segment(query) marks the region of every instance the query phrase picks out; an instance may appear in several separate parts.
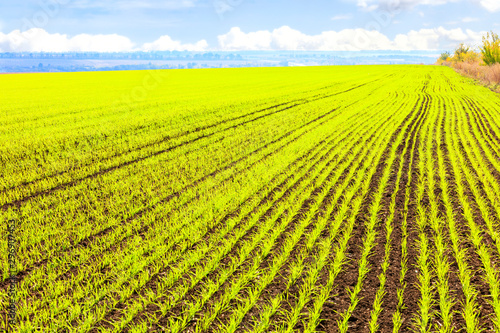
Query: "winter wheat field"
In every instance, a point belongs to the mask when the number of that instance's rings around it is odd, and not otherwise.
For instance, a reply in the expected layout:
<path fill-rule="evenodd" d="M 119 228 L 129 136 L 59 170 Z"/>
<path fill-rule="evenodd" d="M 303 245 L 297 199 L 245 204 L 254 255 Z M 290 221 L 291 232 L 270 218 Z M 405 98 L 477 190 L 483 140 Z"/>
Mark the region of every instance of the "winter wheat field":
<path fill-rule="evenodd" d="M 500 96 L 446 68 L 435 66 L 360 66 L 350 67 L 268 68 L 34 74 L 0 75 L 0 217 L 1 223 L 0 328 L 14 332 L 431 332 L 500 332 Z"/>

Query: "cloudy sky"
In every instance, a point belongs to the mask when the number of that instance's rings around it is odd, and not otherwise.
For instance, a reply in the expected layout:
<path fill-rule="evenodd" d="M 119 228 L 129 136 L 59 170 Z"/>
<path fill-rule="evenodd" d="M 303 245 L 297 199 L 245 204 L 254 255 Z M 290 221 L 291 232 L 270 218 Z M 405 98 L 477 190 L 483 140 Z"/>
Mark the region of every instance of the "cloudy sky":
<path fill-rule="evenodd" d="M 486 31 L 492 30 L 500 32 L 500 0 L 105 0 L 0 0 L 0 52 L 27 51 L 33 52 L 44 51 L 96 51 L 109 52 L 143 50 L 189 50 L 198 51 L 221 50 L 441 50 L 450 49 L 460 42 L 477 45 Z"/>

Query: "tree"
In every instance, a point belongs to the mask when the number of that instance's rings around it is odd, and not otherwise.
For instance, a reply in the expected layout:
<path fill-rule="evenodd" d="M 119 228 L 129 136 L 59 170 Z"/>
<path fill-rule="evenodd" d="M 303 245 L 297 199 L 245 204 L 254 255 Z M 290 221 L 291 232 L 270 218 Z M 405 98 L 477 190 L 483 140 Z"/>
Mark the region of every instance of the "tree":
<path fill-rule="evenodd" d="M 447 52 L 441 53 L 440 60 L 445 61 L 451 56 L 450 52 L 446 51 Z"/>
<path fill-rule="evenodd" d="M 453 61 L 454 60 L 457 62 L 461 62 L 465 60 L 465 57 L 470 50 L 470 47 L 462 43 L 456 48 L 455 53 Z"/>
<path fill-rule="evenodd" d="M 500 63 L 500 39 L 498 35 L 491 30 L 491 33 L 487 33 L 487 35 L 483 37 L 483 45 L 480 49 L 483 56 L 483 61 L 488 65 L 492 65 L 496 63 Z"/>

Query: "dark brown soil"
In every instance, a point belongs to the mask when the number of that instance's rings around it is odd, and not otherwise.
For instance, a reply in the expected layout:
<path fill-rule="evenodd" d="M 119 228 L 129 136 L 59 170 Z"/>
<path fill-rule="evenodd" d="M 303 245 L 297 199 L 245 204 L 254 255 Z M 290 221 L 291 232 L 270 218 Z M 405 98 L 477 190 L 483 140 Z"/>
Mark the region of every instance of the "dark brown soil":
<path fill-rule="evenodd" d="M 288 298 L 288 302 L 278 311 L 286 311 L 290 310 L 294 299 L 299 292 L 305 272 L 298 279 L 287 291 L 286 286 L 290 273 L 290 265 L 298 260 L 297 253 L 303 253 L 305 238 L 309 231 L 313 231 L 315 218 L 313 218 L 313 222 L 306 229 L 305 233 L 293 252 L 290 256 L 289 264 L 285 265 L 280 271 L 277 276 L 271 284 L 265 288 L 257 303 L 244 317 L 240 326 L 239 331 L 243 331 L 251 328 L 252 319 L 259 316 L 260 310 L 263 306 L 267 305 L 270 300 L 276 296 L 286 291 Z M 343 202 L 342 196 L 338 202 L 332 202 L 331 199 L 334 194 L 334 188 L 344 181 L 351 167 L 349 166 L 344 171 L 335 184 L 330 189 L 326 197 L 325 197 L 317 214 L 318 216 L 324 216 L 324 210 L 329 206 L 334 205 L 336 206 L 328 218 L 331 220 L 335 214 L 339 205 Z M 316 255 L 317 249 L 313 247 L 310 251 L 306 251 L 307 255 L 305 258 L 306 263 L 311 261 Z M 320 235 L 320 239 L 327 236 L 329 230 L 323 230 Z M 273 320 L 279 320 L 280 315 L 273 316 Z M 271 262 L 268 258 L 263 264 L 264 266 Z M 367 140 L 369 141 L 373 139 L 375 135 L 373 135 Z M 295 328 L 300 329 L 300 324 Z M 318 239 L 315 244 L 319 243 Z M 375 133 L 379 130 L 377 129 Z M 360 138 L 358 142 L 362 139 Z"/>
<path fill-rule="evenodd" d="M 341 320 L 339 314 L 347 311 L 350 305 L 350 297 L 346 289 L 352 289 L 356 285 L 358 278 L 358 270 L 357 263 L 361 256 L 361 246 L 365 231 L 364 225 L 372 197 L 376 190 L 386 164 L 385 163 L 389 153 L 392 144 L 401 130 L 403 125 L 401 125 L 399 129 L 395 131 L 389 143 L 381 160 L 378 165 L 375 173 L 371 180 L 370 191 L 365 197 L 361 212 L 358 215 L 352 234 L 347 251 L 346 250 L 349 260 L 349 264 L 345 265 L 343 270 L 339 275 L 336 282 L 337 286 L 333 291 L 330 298 L 334 301 L 325 304 L 321 317 L 321 322 L 318 329 L 327 332 L 337 332 L 337 320 Z M 367 275 L 375 277 L 366 279 L 360 296 L 363 297 L 349 320 L 350 331 L 359 332 L 366 332 L 375 294 L 379 286 L 379 282 L 377 274 L 373 269 L 381 271 L 379 261 L 384 258 L 378 254 L 370 257 L 372 271 Z M 419 103 L 418 101 L 413 110 L 403 122 L 406 123 L 412 118 L 409 130 L 423 112 L 421 108 L 417 110 Z M 379 325 L 383 326 L 392 325 L 392 317 L 389 323 L 386 323 L 387 317 L 385 315 Z M 385 244 L 385 236 L 380 237 L 379 233 L 378 243 Z M 371 300 L 364 299 L 366 294 L 372 294 Z M 385 205 L 382 210 L 382 214 L 389 208 Z M 383 224 L 376 227 L 379 228 L 384 228 Z M 387 194 L 385 202 L 387 205 Z M 385 231 L 380 233 L 385 235 Z M 380 247 L 376 249 L 380 252 Z M 401 147 L 397 148 L 401 151 Z M 397 166 L 397 159 L 395 163 Z"/>
<path fill-rule="evenodd" d="M 449 154 L 449 148 L 443 137 L 443 148 L 445 159 L 445 163 L 447 167 L 447 174 L 449 175 L 450 191 L 451 198 L 456 208 L 455 217 L 457 221 L 457 225 L 461 239 L 461 247 L 466 250 L 466 255 L 467 263 L 472 274 L 471 282 L 473 286 L 478 293 L 477 302 L 480 312 L 479 318 L 481 323 L 485 328 L 492 327 L 490 317 L 493 313 L 493 309 L 484 296 L 490 294 L 488 286 L 480 274 L 483 270 L 483 266 L 479 257 L 476 252 L 471 240 L 467 222 L 463 215 L 463 209 L 460 204 L 456 180 Z M 452 255 L 451 275 L 455 275 L 450 278 L 450 288 L 453 287 L 457 293 L 458 300 L 453 309 L 458 312 L 454 317 L 456 323 L 456 327 L 465 327 L 465 323 L 461 313 L 462 305 L 459 300 L 464 300 L 462 285 L 458 276 L 458 266 Z M 467 188 L 467 184 L 463 183 L 466 189 L 469 203 L 474 203 L 470 195 L 470 189 Z M 463 150 L 459 152 L 463 156 L 467 156 Z M 476 215 L 476 223 L 480 222 Z M 452 109 L 451 112 L 457 112 Z M 443 136 L 445 135 L 443 128 Z M 451 281 L 454 281 L 453 286 Z M 449 114 L 448 111 L 445 115 Z"/>
<path fill-rule="evenodd" d="M 285 182 L 284 180 L 281 184 L 272 191 L 271 191 L 269 195 L 260 202 L 263 204 L 271 198 L 270 194 L 279 191 Z M 303 179 L 299 179 L 291 188 L 287 190 L 278 202 L 288 197 L 288 193 L 294 189 Z M 254 228 L 249 230 L 242 241 L 249 238 L 256 229 Z M 313 169 L 317 163 L 312 165 L 306 166 L 308 165 L 303 165 L 299 170 L 305 167 L 309 167 L 309 171 Z M 148 287 L 155 283 L 155 278 L 154 278 L 148 283 Z M 150 310 L 149 308 L 148 311 L 154 311 L 155 306 L 150 306 Z M 243 219 L 244 220 L 246 219 L 255 212 L 255 210 L 252 212 Z M 268 217 L 270 214 L 270 210 L 263 215 Z M 135 321 L 139 320 L 143 316 L 138 316 Z M 334 161 L 336 157 L 332 157 L 330 161 Z M 323 156 L 328 156 L 329 152 L 325 152 L 327 153 Z M 231 237 L 231 234 L 230 234 L 225 237 Z M 188 278 L 188 275 L 186 273 L 185 278 Z M 182 278 L 178 283 L 182 283 Z M 334 140 L 332 139 L 329 143 L 330 143 Z M 225 259 L 226 263 L 229 261 Z M 192 295 L 195 291 L 191 292 Z M 164 273 L 163 271 L 159 273 Z M 329 150 L 332 151 L 332 149 Z M 319 154 L 319 153 L 314 156 Z"/>
<path fill-rule="evenodd" d="M 403 287 L 400 282 L 400 278 L 402 251 L 402 243 L 403 235 L 402 224 L 405 217 L 405 211 L 406 189 L 409 180 L 409 174 L 412 173 L 412 184 L 414 185 L 418 178 L 417 169 L 418 150 L 420 141 L 420 130 L 428 115 L 427 109 L 425 107 L 420 110 L 421 118 L 417 120 L 415 130 L 409 134 L 410 138 L 405 156 L 400 156 L 403 161 L 402 175 L 400 180 L 398 193 L 396 195 L 396 207 L 394 215 L 393 225 L 394 229 L 391 235 L 391 252 L 389 260 L 389 266 L 386 273 L 385 295 L 383 300 L 382 311 L 378 319 L 379 329 L 380 332 L 392 332 L 393 326 L 393 314 L 397 311 L 398 305 L 398 298 L 397 293 L 398 289 Z M 387 211 L 383 212 L 382 221 L 384 220 L 389 211 L 390 197 L 395 189 L 397 175 L 395 171 L 389 182 L 390 185 L 386 193 L 383 207 L 387 207 Z M 385 254 L 385 238 L 382 238 L 379 242 L 375 249 L 375 254 L 372 258 L 383 258 Z M 414 212 L 410 215 L 406 216 L 409 229 L 411 230 L 411 225 L 414 218 Z M 379 275 L 381 272 L 381 267 L 375 266 Z M 408 244 L 413 244 L 413 238 L 409 238 Z M 397 152 L 402 153 L 403 148 L 401 145 Z M 410 202 L 413 201 L 411 196 L 414 192 L 410 192 Z M 387 236 L 384 230 L 381 235 Z M 376 282 L 372 287 L 375 291 Z M 371 320 L 368 316 L 366 320 Z M 372 275 L 378 275 L 373 272 Z"/>
<path fill-rule="evenodd" d="M 308 208 L 307 209 L 308 205 L 312 202 L 309 200 L 304 203 L 304 205 L 301 210 L 305 212 Z M 272 258 L 268 257 L 263 263 L 261 268 L 265 268 Z M 293 225 L 297 222 L 294 219 L 294 222 L 289 226 L 287 226 L 287 231 L 285 231 L 285 234 L 293 229 Z M 192 295 L 192 297 L 197 297 L 197 292 L 195 288 L 194 290 L 190 291 L 190 295 Z M 183 311 L 180 307 L 176 312 L 174 308 L 174 310 L 170 316 L 169 314 L 169 317 L 176 316 L 177 311 Z M 231 254 L 225 258 L 222 262 L 222 264 L 230 262 L 229 261 L 229 257 L 231 257 Z M 280 244 L 283 242 L 282 236 L 278 239 L 277 243 Z M 159 325 L 163 324 L 166 324 L 160 321 Z M 214 298 L 217 299 L 218 295 L 215 295 Z M 206 278 L 210 278 L 213 274 L 210 274 L 212 275 Z M 315 192 L 319 192 L 319 189 L 316 191 Z M 220 289 L 224 289 L 224 285 L 223 287 Z M 315 195 L 313 192 L 313 196 Z M 301 242 L 303 241 L 302 239 Z"/>
<path fill-rule="evenodd" d="M 118 153 L 103 159 L 102 161 L 110 160 L 136 151 L 140 151 L 167 142 L 209 129 L 214 128 L 222 124 L 241 119 L 257 114 L 284 106 L 283 108 L 256 117 L 239 123 L 226 128 L 203 134 L 193 139 L 189 139 L 183 142 L 174 145 L 168 148 L 149 153 L 144 156 L 120 163 L 117 165 L 102 169 L 97 172 L 89 174 L 83 177 L 74 179 L 45 190 L 37 192 L 12 202 L 3 204 L 0 208 L 5 210 L 10 207 L 17 207 L 31 199 L 41 196 L 45 196 L 57 191 L 73 186 L 89 179 L 93 179 L 116 170 L 145 160 L 168 152 L 173 150 L 196 142 L 222 132 L 228 131 L 263 118 L 277 114 L 298 106 L 346 93 L 379 80 L 375 80 L 338 92 L 331 94 L 323 94 L 315 95 L 306 100 L 302 99 L 278 104 L 254 111 L 213 124 L 195 128 L 173 136 L 166 136 L 162 139 L 139 146 L 133 149 Z M 13 187 L 1 190 L 0 193 L 8 190 L 33 184 L 39 181 L 48 178 L 46 177 L 22 183 Z M 60 171 L 48 177 L 52 178 L 66 173 L 69 171 Z M 80 168 L 88 165 L 95 164 L 95 160 L 89 163 L 81 165 Z"/>
<path fill-rule="evenodd" d="M 338 332 L 338 322 L 351 305 L 349 292 L 359 281 L 359 266 L 371 204 L 386 167 L 392 171 L 384 191 L 376 227 L 376 241 L 368 258 L 370 271 L 362 283 L 359 302 L 349 317 L 349 332 L 368 332 L 385 254 L 386 236 L 385 222 L 390 213 L 390 203 L 394 194 L 396 204 L 391 237 L 391 247 L 381 314 L 378 318 L 379 332 L 393 332 L 393 314 L 400 309 L 403 322 L 400 332 L 413 332 L 421 294 L 419 287 L 417 205 L 429 211 L 433 203 L 437 203 L 439 219 L 446 221 L 447 213 L 444 203 L 437 154 L 443 152 L 447 183 L 459 236 L 459 247 L 464 250 L 473 288 L 477 291 L 478 320 L 485 332 L 493 331 L 494 313 L 484 265 L 477 251 L 478 245 L 489 248 L 494 269 L 500 269 L 500 255 L 475 196 L 475 191 L 485 200 L 489 214 L 495 221 L 499 219 L 495 210 L 498 203 L 487 196 L 488 184 L 483 184 L 481 171 L 475 169 L 475 154 L 468 145 L 476 145 L 484 167 L 500 185 L 500 173 L 486 154 L 488 150 L 500 160 L 497 144 L 500 140 L 489 122 L 494 116 L 472 97 L 464 97 L 460 103 L 447 105 L 447 96 L 429 95 L 427 82 L 417 91 L 419 97 L 407 100 L 394 114 L 412 109 L 398 127 L 391 128 L 392 134 L 373 170 L 368 193 L 355 193 L 363 198 L 361 209 L 356 215 L 353 231 L 347 223 L 340 224 L 334 244 L 338 244 L 342 235 L 351 235 L 346 252 L 347 259 L 322 310 L 317 331 Z M 319 208 L 314 214 L 279 272 L 264 289 L 251 309 L 245 314 L 237 332 L 243 332 L 252 328 L 264 307 L 277 295 L 285 295 L 285 299 L 272 317 L 268 331 L 280 331 L 280 325 L 287 321 L 287 315 L 296 305 L 318 253 L 321 240 L 329 236 L 330 225 L 326 224 L 311 249 L 306 247 L 308 236 L 319 224 L 317 219 L 326 217 L 327 208 L 334 207 L 327 219 L 330 223 L 346 199 L 343 195 L 334 199 L 334 189 L 345 182 L 352 186 L 359 175 L 360 164 L 366 156 L 348 149 L 335 155 L 335 149 L 346 140 L 352 140 L 354 146 L 359 146 L 365 139 L 370 150 L 386 123 L 368 126 L 358 138 L 352 139 L 352 131 L 347 128 L 331 134 L 290 164 L 286 169 L 295 171 L 292 175 L 278 174 L 271 181 L 272 186 L 263 186 L 244 201 L 199 230 L 199 236 L 187 243 L 175 242 L 166 236 L 154 235 L 156 224 L 146 225 L 133 223 L 154 208 L 178 198 L 183 199 L 163 217 L 168 219 L 172 214 L 198 202 L 199 196 L 181 195 L 206 181 L 238 165 L 253 156 L 256 161 L 209 187 L 214 190 L 273 155 L 302 136 L 292 137 L 299 128 L 282 130 L 280 135 L 254 150 L 219 163 L 218 168 L 174 192 L 159 198 L 157 203 L 144 207 L 133 216 L 113 226 L 104 227 L 56 255 L 38 262 L 18 273 L 17 279 L 21 281 L 36 269 L 42 269 L 54 259 L 73 254 L 75 250 L 86 249 L 98 251 L 78 267 L 61 268 L 59 276 L 30 291 L 29 301 L 43 301 L 44 292 L 49 283 L 71 280 L 80 273 L 94 267 L 100 267 L 95 275 L 84 279 L 83 284 L 102 288 L 112 282 L 111 277 L 102 282 L 98 277 L 113 276 L 113 268 L 97 266 L 103 257 L 113 251 L 122 252 L 136 234 L 145 241 L 154 236 L 171 245 L 176 255 L 157 272 L 150 266 L 143 268 L 150 273 L 146 285 L 136 290 L 130 298 L 111 307 L 93 328 L 92 333 L 112 328 L 114 322 L 121 320 L 130 302 L 144 299 L 149 291 L 157 292 L 163 275 L 175 272 L 176 278 L 170 290 L 187 285 L 186 291 L 164 315 L 158 304 L 170 302 L 170 295 L 158 299 L 133 317 L 132 323 L 137 324 L 154 316 L 161 319 L 151 327 L 150 331 L 161 331 L 169 325 L 171 319 L 183 316 L 192 302 L 200 299 L 208 283 L 216 280 L 238 259 L 243 243 L 254 238 L 280 204 L 287 202 L 303 184 L 318 180 L 320 176 L 312 179 L 311 172 L 327 177 L 299 202 L 286 206 L 285 212 L 263 230 L 272 233 L 283 222 L 285 214 L 292 214 L 292 207 L 301 207 L 278 235 L 269 253 L 257 261 L 258 272 L 265 274 L 283 249 L 286 241 L 308 214 L 317 204 Z M 171 137 L 167 136 L 154 142 L 104 158 L 100 162 L 138 152 L 137 157 L 88 175 L 3 205 L 0 209 L 21 207 L 33 198 L 42 197 L 175 149 L 207 138 L 216 139 L 215 135 L 291 109 L 304 104 L 354 91 L 362 86 L 378 84 L 379 79 L 340 91 L 320 91 L 315 95 L 265 107 L 203 127 L 196 127 Z M 447 223 L 443 222 L 442 232 L 446 249 L 444 255 L 450 264 L 448 277 L 449 295 L 454 302 L 452 328 L 455 333 L 467 327 L 463 317 L 465 297 Z M 428 186 L 420 203 L 415 201 L 420 175 L 418 164 L 424 157 L 418 153 L 425 143 L 422 128 L 436 105 L 443 111 L 429 127 L 433 142 L 432 157 L 436 174 L 428 176 L 435 180 L 434 192 L 428 192 Z M 251 251 L 188 323 L 183 332 L 195 332 L 200 319 L 220 301 L 231 284 L 248 272 L 261 251 L 260 240 Z M 429 225 L 423 230 L 429 241 L 431 279 L 433 303 L 429 329 L 433 331 L 441 325 L 435 261 L 437 253 L 435 244 L 436 230 Z M 235 308 L 243 304 L 251 289 L 259 283 L 259 276 L 251 278 L 236 292 L 206 332 L 213 332 L 227 324 Z M 464 196 L 473 213 L 473 221 L 481 230 L 481 244 L 474 244 L 459 193 L 457 180 L 464 167 L 469 168 L 477 185 L 477 189 L 462 176 Z M 208 264 L 212 256 L 230 239 L 235 239 L 236 231 L 253 217 L 259 218 L 233 245 L 227 247 L 223 259 L 192 285 L 188 285 L 193 275 Z M 304 125 L 306 134 L 342 114 L 342 107 L 315 113 L 314 119 Z M 404 281 L 400 281 L 402 262 L 403 220 L 408 224 L 408 269 Z M 105 248 L 98 247 L 100 239 L 127 226 L 135 228 L 135 234 L 121 237 Z M 290 268 L 303 259 L 305 269 L 288 289 L 286 283 L 292 275 Z M 329 264 L 322 268 L 315 282 L 319 290 L 327 283 Z M 121 296 L 116 292 L 110 292 L 95 305 L 111 304 Z M 464 159 L 458 170 L 454 170 L 450 154 L 452 148 Z M 195 253 L 202 254 L 192 266 L 183 267 L 184 260 Z M 238 218 L 236 225 L 225 235 L 220 233 L 234 216 Z M 471 142 L 463 141 L 458 126 L 463 126 L 471 135 Z M 42 178 L 0 190 L 1 193 L 20 187 L 33 185 Z M 301 309 L 301 319 L 306 317 L 313 305 L 310 299 Z M 404 288 L 404 308 L 398 308 L 398 292 Z M 397 158 L 388 166 L 389 152 L 396 147 Z M 304 332 L 304 322 L 300 319 L 293 329 L 297 332 Z M 396 138 L 404 130 L 405 137 L 398 147 L 394 146 Z M 338 165 L 350 160 L 337 180 Z M 0 290 L 7 290 L 9 280 L 0 281 Z M 445 129 L 452 124 L 453 137 L 448 138 Z M 73 296 L 73 290 L 67 289 L 60 297 Z M 289 185 L 297 174 L 305 171 L 305 175 Z M 138 254 L 150 258 L 154 249 Z M 401 163 L 403 170 L 398 184 L 397 172 Z M 269 203 L 275 203 L 266 211 L 258 209 Z M 457 141 L 456 147 L 449 147 L 446 140 Z M 441 137 L 435 138 L 437 128 L 442 131 Z M 48 176 L 53 177 L 64 174 L 67 170 Z M 330 264 L 336 253 L 329 253 Z M 388 102 L 388 109 L 397 108 Z M 247 204 L 252 200 L 252 211 Z M 319 195 L 327 190 L 325 198 Z M 407 198 L 406 187 L 411 189 Z M 132 275 L 126 283 L 137 277 Z M 477 126 L 479 134 L 472 131 Z M 55 317 L 65 317 L 66 312 Z M 460 117 L 464 123 L 456 123 Z M 76 325 L 76 320 L 67 324 Z M 403 153 L 407 141 L 407 152 Z"/>
<path fill-rule="evenodd" d="M 160 205 L 168 202 L 175 198 L 179 197 L 181 194 L 194 187 L 206 180 L 230 168 L 253 155 L 256 154 L 269 146 L 286 138 L 298 129 L 295 129 L 288 132 L 276 139 L 240 158 L 206 175 L 178 191 L 171 194 L 158 202 L 139 211 L 121 223 L 124 225 L 128 224 L 133 220 L 137 219 L 147 212 Z M 108 234 L 118 227 L 115 225 L 106 228 L 92 235 L 85 238 L 69 247 L 59 254 L 67 253 L 72 251 L 78 247 L 85 248 L 92 245 L 100 238 Z M 215 186 L 214 189 L 225 181 L 232 178 L 239 173 L 243 172 L 273 154 L 277 153 L 285 147 L 298 139 L 298 137 L 281 146 L 271 153 L 269 153 L 245 168 L 236 172 L 227 179 Z M 18 279 L 21 280 L 33 270 L 46 265 L 50 258 L 48 258 L 38 262 L 22 271 L 18 272 Z M 305 124 L 305 126 L 318 122 L 315 126 L 309 129 L 308 132 L 325 123 L 328 119 L 324 119 L 329 115 L 335 113 L 336 109 L 325 113 Z M 111 245 L 106 252 L 116 249 L 120 244 L 126 241 L 130 237 L 126 237 Z M 143 234 L 149 230 L 150 226 L 146 225 L 140 228 L 136 233 Z M 188 204 L 197 198 L 193 198 L 176 209 L 180 209 Z"/>

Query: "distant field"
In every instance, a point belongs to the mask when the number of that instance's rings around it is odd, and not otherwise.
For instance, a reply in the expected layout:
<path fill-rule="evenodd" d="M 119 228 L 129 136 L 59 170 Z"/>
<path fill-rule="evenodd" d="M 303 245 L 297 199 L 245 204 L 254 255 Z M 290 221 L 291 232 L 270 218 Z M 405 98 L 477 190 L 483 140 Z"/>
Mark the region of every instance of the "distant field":
<path fill-rule="evenodd" d="M 17 244 L 14 258 L 17 275 L 17 315 L 13 332 L 147 332 L 347 332 L 500 332 L 500 96 L 445 68 L 434 66 L 360 66 L 328 67 L 147 71 L 0 75 L 0 313 L 6 319 L 9 303 L 9 220 Z"/>

